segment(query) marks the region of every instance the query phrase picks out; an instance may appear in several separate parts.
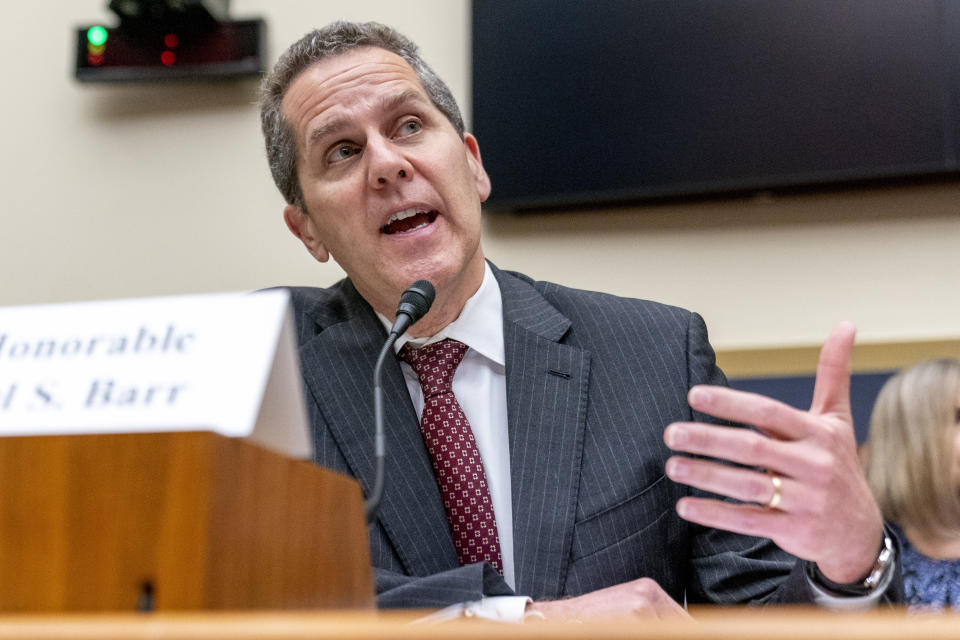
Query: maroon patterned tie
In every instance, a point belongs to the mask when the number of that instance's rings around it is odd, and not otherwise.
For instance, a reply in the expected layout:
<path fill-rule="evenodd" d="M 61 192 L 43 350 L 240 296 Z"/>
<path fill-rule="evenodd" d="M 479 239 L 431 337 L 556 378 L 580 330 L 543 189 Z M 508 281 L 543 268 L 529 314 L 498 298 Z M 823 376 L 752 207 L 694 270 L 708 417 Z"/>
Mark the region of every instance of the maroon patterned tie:
<path fill-rule="evenodd" d="M 398 353 L 417 373 L 424 395 L 424 406 L 421 418 L 421 429 L 434 469 L 453 537 L 454 543 L 461 565 L 487 561 L 502 573 L 502 560 L 495 518 L 481 458 L 470 426 L 452 390 L 453 375 L 468 349 L 465 344 L 451 338 L 416 349 L 412 349 L 406 344 Z"/>

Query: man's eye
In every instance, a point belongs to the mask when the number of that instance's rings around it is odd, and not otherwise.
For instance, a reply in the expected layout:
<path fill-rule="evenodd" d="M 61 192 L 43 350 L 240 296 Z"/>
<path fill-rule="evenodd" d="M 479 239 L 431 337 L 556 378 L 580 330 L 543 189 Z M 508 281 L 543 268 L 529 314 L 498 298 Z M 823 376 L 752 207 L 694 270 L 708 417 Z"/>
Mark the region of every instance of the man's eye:
<path fill-rule="evenodd" d="M 359 153 L 359 149 L 357 146 L 348 144 L 341 144 L 334 147 L 330 152 L 329 157 L 332 162 L 342 161 L 350 158 Z"/>
<path fill-rule="evenodd" d="M 416 120 L 410 120 L 401 124 L 400 131 L 401 135 L 410 135 L 418 132 L 423 128 L 420 122 Z"/>

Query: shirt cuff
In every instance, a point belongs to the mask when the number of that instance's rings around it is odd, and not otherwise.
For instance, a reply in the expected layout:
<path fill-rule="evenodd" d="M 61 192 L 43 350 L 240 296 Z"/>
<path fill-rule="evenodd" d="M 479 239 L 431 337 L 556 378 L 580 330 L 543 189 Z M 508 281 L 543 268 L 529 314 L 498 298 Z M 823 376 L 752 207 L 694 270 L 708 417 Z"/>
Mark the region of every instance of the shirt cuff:
<path fill-rule="evenodd" d="M 861 611 L 875 608 L 893 581 L 897 560 L 897 547 L 894 543 L 891 548 L 892 554 L 880 580 L 872 590 L 863 594 L 852 595 L 835 592 L 828 589 L 813 578 L 809 570 L 804 573 L 813 594 L 815 604 L 828 609 L 839 611 Z M 885 530 L 884 535 L 889 537 L 890 533 Z"/>
<path fill-rule="evenodd" d="M 527 616 L 526 607 L 533 600 L 526 596 L 491 596 L 475 601 L 454 604 L 414 621 L 418 623 L 437 623 L 463 617 L 510 623 L 522 623 Z"/>

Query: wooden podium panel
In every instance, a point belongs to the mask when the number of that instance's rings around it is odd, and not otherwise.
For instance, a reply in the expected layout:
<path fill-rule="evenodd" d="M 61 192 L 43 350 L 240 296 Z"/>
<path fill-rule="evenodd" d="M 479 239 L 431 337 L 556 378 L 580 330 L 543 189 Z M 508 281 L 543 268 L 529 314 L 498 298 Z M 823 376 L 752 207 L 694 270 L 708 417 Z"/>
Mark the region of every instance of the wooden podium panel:
<path fill-rule="evenodd" d="M 0 438 L 0 612 L 98 611 L 248 609 L 371 608 L 375 604 L 360 486 L 351 479 L 303 461 L 293 461 L 244 441 L 205 432 Z"/>
<path fill-rule="evenodd" d="M 694 620 L 629 619 L 586 621 L 580 623 L 546 622 L 519 624 L 497 623 L 463 619 L 439 624 L 416 623 L 419 614 L 405 613 L 283 612 L 114 614 L 96 615 L 0 616 L 0 640 L 60 640 L 79 639 L 116 640 L 322 640 L 740 640 L 960 640 L 960 614 L 912 615 L 903 610 L 881 610 L 857 614 L 838 614 L 817 610 L 770 607 L 750 610 L 734 607 L 693 611 Z"/>

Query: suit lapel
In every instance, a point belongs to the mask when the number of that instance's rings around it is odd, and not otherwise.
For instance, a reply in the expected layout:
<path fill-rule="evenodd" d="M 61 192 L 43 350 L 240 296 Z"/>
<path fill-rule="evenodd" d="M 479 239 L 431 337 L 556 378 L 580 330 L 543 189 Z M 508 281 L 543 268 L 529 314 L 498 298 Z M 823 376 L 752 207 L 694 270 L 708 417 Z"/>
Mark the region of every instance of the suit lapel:
<path fill-rule="evenodd" d="M 503 300 L 515 568 L 517 593 L 543 598 L 561 597 L 569 560 L 579 483 L 589 375 L 589 352 L 559 342 L 571 323 L 528 283 L 494 268 Z M 311 313 L 320 331 L 300 346 L 304 380 L 351 471 L 367 492 L 374 482 L 372 371 L 386 332 L 372 311 L 350 284 L 344 289 L 345 308 L 335 308 L 336 318 L 327 303 Z M 399 365 L 393 358 L 384 366 L 385 422 L 387 451 L 385 496 L 378 519 L 408 574 L 427 575 L 455 568 L 458 563 L 434 475 Z"/>
<path fill-rule="evenodd" d="M 375 474 L 372 372 L 386 333 L 373 312 L 351 285 L 346 290 L 348 316 L 346 320 L 327 317 L 321 308 L 313 316 L 321 330 L 315 337 L 301 346 L 304 380 L 350 469 L 367 494 L 373 486 Z M 422 440 L 419 425 L 398 362 L 391 358 L 385 363 L 383 377 L 386 456 L 386 484 L 378 519 L 405 568 L 411 575 L 428 575 L 459 566 L 431 465 Z"/>
<path fill-rule="evenodd" d="M 562 595 L 570 554 L 580 475 L 589 375 L 589 353 L 582 349 L 559 343 L 571 323 L 528 283 L 504 272 L 494 270 L 500 285 L 503 300 L 511 480 L 514 526 L 514 550 L 517 592 L 539 598 L 555 598 Z"/>

